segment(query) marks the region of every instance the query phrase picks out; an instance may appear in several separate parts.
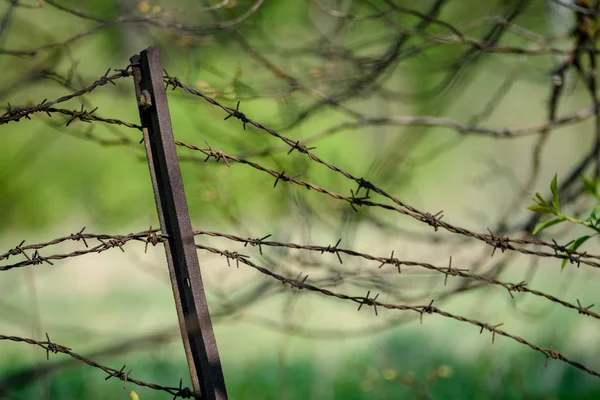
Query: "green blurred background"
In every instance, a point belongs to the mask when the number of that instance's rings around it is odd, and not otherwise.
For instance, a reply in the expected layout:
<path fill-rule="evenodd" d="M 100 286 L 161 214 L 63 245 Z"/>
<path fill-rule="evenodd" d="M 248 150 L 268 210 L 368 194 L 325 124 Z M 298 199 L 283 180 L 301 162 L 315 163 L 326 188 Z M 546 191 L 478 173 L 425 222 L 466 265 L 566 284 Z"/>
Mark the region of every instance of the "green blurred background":
<path fill-rule="evenodd" d="M 400 11 L 384 17 L 335 19 L 322 6 L 361 16 L 388 10 L 389 2 L 267 0 L 253 13 L 254 1 L 233 0 L 212 12 L 203 9 L 217 1 L 25 1 L 0 3 L 0 14 L 9 16 L 0 37 L 0 98 L 14 106 L 34 104 L 84 88 L 111 68 L 124 68 L 131 56 L 151 44 L 159 45 L 163 64 L 168 73 L 233 108 L 238 102 L 243 113 L 300 142 L 352 118 L 330 105 L 299 119 L 315 103 L 315 91 L 334 95 L 360 83 L 371 66 L 392 48 L 399 32 L 406 28 L 408 49 L 374 86 L 354 90 L 342 103 L 369 116 L 428 115 L 498 127 L 513 127 L 545 121 L 550 72 L 560 58 L 550 54 L 529 57 L 516 55 L 465 58 L 469 45 L 433 43 L 427 37 L 449 33 L 445 27 L 434 23 L 423 36 L 413 31 L 420 18 Z M 257 272 L 227 267 L 225 259 L 199 252 L 229 394 L 231 399 L 522 399 L 596 399 L 600 394 L 598 379 L 556 360 L 544 367 L 544 356 L 507 339 L 479 333 L 477 328 L 435 316 L 416 317 L 396 311 L 364 309 L 357 313 L 354 305 L 303 292 L 278 290 Z M 0 283 L 0 333 L 44 340 L 46 331 L 54 341 L 112 367 L 128 366 L 136 378 L 172 387 L 189 381 L 162 247 L 150 248 L 145 254 L 143 244 L 128 244 L 125 253 L 118 250 L 2 273 Z M 27 238 L 28 244 L 79 231 L 122 234 L 159 226 L 140 131 L 117 126 L 76 121 L 65 128 L 68 116 L 40 114 L 0 127 L 0 243 L 5 252 Z M 483 233 L 504 214 L 516 190 L 513 180 L 525 181 L 535 137 L 499 140 L 462 135 L 450 129 L 377 125 L 345 130 L 310 143 L 319 157 L 373 182 L 420 210 L 443 210 L 447 220 Z M 206 162 L 188 149 L 178 149 L 194 228 L 261 237 L 269 233 L 277 240 L 327 245 L 342 237 L 344 247 L 387 257 L 393 249 L 398 257 L 446 265 L 449 254 L 459 266 L 490 250 L 454 242 L 418 242 L 418 232 L 432 233 L 408 218 L 381 211 L 353 212 L 347 205 L 297 187 L 287 186 L 243 165 Z M 289 155 L 278 140 L 252 127 L 244 131 L 241 124 L 216 107 L 177 90 L 168 92 L 175 138 L 203 147 L 206 143 L 229 154 L 239 155 L 343 194 L 357 186 L 296 152 Z M 440 307 L 494 324 L 547 348 L 553 340 L 557 349 L 593 368 L 600 368 L 596 322 L 517 293 L 514 300 L 502 289 L 486 287 L 440 301 Z M 103 379 L 105 374 L 57 354 L 45 360 L 44 350 L 4 341 L 0 345 L 0 391 L 5 399 L 125 399 L 133 388 L 142 400 L 169 398 L 167 394 Z M 541 261 L 542 272 L 528 276 L 530 260 L 522 256 L 501 277 L 516 282 L 530 276 L 530 286 L 588 304 L 597 299 L 598 278 L 583 268 L 572 275 L 560 274 L 559 261 Z M 494 27 L 494 17 L 507 17 L 520 1 L 446 1 L 438 17 L 479 39 Z M 550 137 L 537 190 L 543 191 L 554 174 L 562 175 L 590 144 L 593 126 L 589 120 Z M 71 109 L 98 107 L 97 115 L 137 123 L 139 118 L 131 79 L 121 79 L 62 105 Z M 514 22 L 544 38 L 567 31 L 574 18 L 541 1 L 530 1 Z M 385 279 L 398 280 L 403 292 L 379 297 L 384 302 L 409 297 L 418 305 L 444 291 L 443 278 L 408 268 L 401 276 L 383 275 Z M 301 271 L 295 252 L 267 249 L 263 258 L 255 248 L 232 247 L 276 271 Z M 566 113 L 588 106 L 585 89 L 569 81 L 568 97 L 560 109 Z M 532 38 L 510 31 L 499 42 L 507 46 L 532 46 Z M 344 260 L 343 271 L 368 278 L 364 262 Z M 296 88 L 266 68 L 261 56 L 297 80 Z M 399 5 L 426 13 L 435 2 L 395 1 Z M 348 281 L 335 290 L 363 296 L 367 289 Z M 89 138 L 130 141 L 133 145 L 103 145 Z M 313 269 L 337 263 L 334 255 L 325 255 Z M 242 18 L 232 29 L 215 27 L 216 21 L 230 21 Z M 506 94 L 488 116 L 486 109 L 505 88 Z M 49 45 L 32 55 L 10 54 Z M 73 251 L 77 244 L 67 244 L 55 251 Z M 201 237 L 199 242 L 229 244 Z M 93 33 L 66 40 L 96 27 Z M 266 155 L 259 154 L 274 146 L 279 149 Z M 190 29 L 173 28 L 177 21 Z M 268 296 L 256 296 L 263 286 Z"/>

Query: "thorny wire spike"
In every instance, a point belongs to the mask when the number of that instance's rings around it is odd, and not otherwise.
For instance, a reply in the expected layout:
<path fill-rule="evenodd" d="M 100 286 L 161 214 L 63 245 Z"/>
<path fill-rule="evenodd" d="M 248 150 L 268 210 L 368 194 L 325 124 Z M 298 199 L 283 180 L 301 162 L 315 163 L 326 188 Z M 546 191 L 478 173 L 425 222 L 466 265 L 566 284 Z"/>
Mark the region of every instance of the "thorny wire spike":
<path fill-rule="evenodd" d="M 340 264 L 343 264 L 343 262 L 339 253 L 338 248 L 337 248 L 340 243 L 342 239 L 340 238 L 334 246 L 328 245 L 327 248 L 321 250 L 321 254 L 323 254 L 325 252 L 331 253 L 335 253 L 338 258 L 338 259 L 340 262 Z"/>
<path fill-rule="evenodd" d="M 222 255 L 226 257 L 229 268 L 230 266 L 230 259 L 235 259 L 236 261 L 236 266 L 239 270 L 239 262 L 240 258 L 249 258 L 249 256 L 241 254 L 237 252 L 231 252 L 226 250 L 222 252 Z"/>
<path fill-rule="evenodd" d="M 9 116 L 11 117 L 15 116 L 24 111 L 22 108 L 18 108 L 18 107 L 13 108 L 10 103 L 9 101 L 7 104 L 7 110 L 3 116 Z M 31 111 L 24 114 L 24 115 L 16 119 L 15 118 L 15 122 L 19 122 L 21 118 L 25 117 L 26 119 L 30 119 L 29 114 L 33 111 L 29 110 Z"/>
<path fill-rule="evenodd" d="M 243 129 L 246 130 L 246 123 L 249 123 L 250 121 L 245 115 L 245 114 L 239 111 L 240 100 L 239 102 L 238 100 L 235 110 L 229 110 L 227 111 L 231 113 L 226 117 L 223 119 L 225 120 L 229 119 L 231 117 L 237 118 L 243 122 Z"/>
<path fill-rule="evenodd" d="M 164 75 L 164 79 L 166 79 L 166 80 L 165 90 L 167 90 L 170 84 L 172 87 L 172 91 L 174 90 L 179 86 L 180 82 L 177 77 L 171 77 L 166 70 L 166 69 L 163 68 Z"/>
<path fill-rule="evenodd" d="M 301 144 L 300 141 L 296 141 L 294 145 L 292 147 L 288 152 L 287 154 L 289 155 L 293 150 L 297 150 L 301 153 L 306 154 L 308 151 L 313 150 L 317 148 L 316 146 L 310 147 L 305 147 L 307 146 Z"/>
<path fill-rule="evenodd" d="M 90 117 L 98 108 L 99 107 L 95 107 L 92 111 L 87 112 L 84 108 L 84 103 L 83 105 L 82 103 L 80 111 L 74 110 L 72 116 L 66 124 L 66 126 L 69 126 L 74 120 L 78 119 L 84 122 L 86 122 L 90 123 L 91 121 Z"/>
<path fill-rule="evenodd" d="M 119 371 L 113 373 L 109 372 L 109 375 L 104 379 L 106 380 L 111 379 L 109 378 L 115 377 L 124 381 L 124 388 L 125 390 L 126 386 L 130 373 L 131 375 L 132 369 L 125 373 L 124 372 L 126 365 L 123 365 Z"/>
<path fill-rule="evenodd" d="M 17 107 L 13 108 L 10 104 L 10 102 L 7 103 L 6 112 L 1 116 L 15 117 L 21 113 L 24 112 L 26 113 L 13 121 L 18 122 L 23 118 L 32 119 L 28 116 L 33 112 L 33 109 L 28 110 L 30 111 L 25 112 L 25 109 Z"/>
<path fill-rule="evenodd" d="M 19 115 L 19 114 L 23 114 L 14 120 L 16 122 L 20 121 L 21 118 L 25 118 L 31 121 L 30 114 L 40 111 L 45 111 L 48 116 L 51 117 L 51 115 L 48 111 L 44 105 L 48 99 L 44 99 L 43 102 L 32 107 L 27 108 L 23 108 L 17 107 L 13 108 L 9 101 L 7 104 L 7 111 L 2 116 L 15 117 Z"/>
<path fill-rule="evenodd" d="M 29 261 L 32 261 L 22 248 L 23 244 L 27 241 L 25 240 L 23 240 L 22 242 L 13 249 L 9 250 L 8 254 L 7 259 L 12 255 L 16 255 L 21 254 Z"/>
<path fill-rule="evenodd" d="M 152 228 L 152 226 L 150 226 L 148 231 L 147 233 L 148 235 L 146 239 L 145 250 L 144 252 L 147 253 L 148 244 L 150 244 L 150 243 L 154 246 L 155 246 L 161 241 L 156 234 L 156 233 Z"/>
<path fill-rule="evenodd" d="M 578 269 L 580 267 L 581 259 L 581 258 L 586 256 L 587 255 L 587 251 L 586 251 L 578 255 L 573 254 L 569 254 L 568 256 L 568 259 L 570 264 L 576 264 Z"/>
<path fill-rule="evenodd" d="M 49 360 L 49 353 L 51 352 L 55 354 L 59 352 L 69 351 L 72 349 L 67 347 L 56 344 L 51 341 L 47 332 L 46 333 L 47 342 L 43 344 L 47 345 L 46 346 L 47 360 Z"/>
<path fill-rule="evenodd" d="M 221 150 L 214 150 L 209 143 L 205 140 L 205 142 L 209 150 L 209 153 L 204 161 L 205 162 L 206 162 L 211 158 L 209 157 L 214 157 L 217 163 L 221 159 L 223 159 L 228 168 L 230 165 L 227 159 L 227 158 Z"/>
<path fill-rule="evenodd" d="M 480 334 L 482 333 L 484 329 L 486 329 L 492 332 L 492 344 L 494 344 L 496 329 L 504 324 L 505 323 L 501 323 L 496 325 L 483 324 L 483 326 L 481 326 Z"/>
<path fill-rule="evenodd" d="M 89 247 L 87 242 L 84 236 L 83 237 L 83 233 L 86 228 L 85 225 L 78 233 L 74 234 L 72 233 L 70 236 L 71 240 L 77 241 L 82 240 L 86 248 L 88 248 Z"/>
<path fill-rule="evenodd" d="M 39 254 L 38 250 L 35 250 L 35 251 L 31 260 L 33 265 L 38 265 L 43 263 L 44 262 L 48 263 L 50 265 L 54 265 L 53 263 L 43 257 Z"/>
<path fill-rule="evenodd" d="M 448 275 L 452 270 L 452 256 L 450 256 L 449 261 L 448 269 L 447 270 L 446 275 L 445 273 L 444 286 L 448 285 L 447 284 Z"/>
<path fill-rule="evenodd" d="M 358 310 L 359 312 L 363 305 L 373 306 L 376 316 L 378 315 L 377 306 L 376 301 L 379 295 L 379 293 L 376 295 L 371 299 L 369 299 L 370 293 L 370 291 L 368 291 L 366 297 L 363 298 L 359 306 L 357 312 Z"/>
<path fill-rule="evenodd" d="M 558 352 L 553 349 L 554 343 L 554 338 L 552 338 L 551 345 L 549 349 L 546 349 L 545 367 L 547 367 L 549 357 L 556 358 L 554 359 L 558 358 L 559 354 Z"/>
<path fill-rule="evenodd" d="M 502 253 L 507 249 L 508 245 L 506 238 L 501 236 L 497 236 L 489 229 L 487 229 L 490 234 L 490 238 L 488 242 L 489 244 L 493 246 L 493 249 L 491 255 L 493 257 L 495 253 L 496 249 L 500 248 Z"/>
<path fill-rule="evenodd" d="M 348 200 L 352 208 L 355 212 L 358 212 L 358 209 L 354 206 L 356 205 L 360 206 L 362 205 L 364 201 L 369 199 L 368 193 L 368 191 L 366 195 L 362 197 L 358 197 L 358 189 L 356 193 L 351 189 L 350 188 L 351 194 L 351 196 L 349 200 Z"/>
<path fill-rule="evenodd" d="M 100 85 L 104 85 L 107 83 L 111 83 L 114 85 L 116 85 L 116 83 L 108 78 L 108 74 L 110 73 L 111 69 L 110 67 L 103 76 L 97 81 L 99 84 Z M 122 70 L 114 70 L 118 72 L 124 71 Z M 129 68 L 130 66 L 126 67 Z"/>
<path fill-rule="evenodd" d="M 448 275 L 457 275 L 458 272 L 465 272 L 469 270 L 470 269 L 466 269 L 452 268 L 452 256 L 450 256 L 449 261 L 449 265 L 447 269 L 447 272 L 445 273 L 444 286 L 448 285 L 447 284 Z M 451 272 L 454 271 L 454 273 Z"/>
<path fill-rule="evenodd" d="M 398 269 L 398 273 L 401 273 L 401 268 L 402 262 L 399 260 L 394 258 L 394 250 L 392 250 L 390 258 L 387 260 L 383 261 L 379 267 L 380 268 L 382 268 L 384 265 L 390 263 L 388 264 L 396 265 Z"/>
<path fill-rule="evenodd" d="M 301 275 L 302 277 L 302 272 L 300 272 L 295 280 L 289 280 L 287 283 L 288 283 L 294 288 L 296 288 L 300 290 L 304 288 L 303 287 L 309 275 L 308 274 L 304 277 L 302 281 L 300 281 Z M 286 282 L 287 281 L 282 281 L 283 284 L 285 284 Z"/>
<path fill-rule="evenodd" d="M 435 214 L 428 213 L 428 212 L 424 213 L 423 222 L 424 222 L 433 227 L 434 227 L 435 232 L 437 232 L 440 225 L 440 222 L 444 215 L 443 214 L 443 210 L 442 210 Z"/>
<path fill-rule="evenodd" d="M 581 257 L 587 255 L 587 251 L 579 255 L 573 254 L 573 250 L 568 248 L 574 241 L 573 239 L 564 245 L 560 245 L 555 239 L 551 239 L 554 245 L 554 255 L 557 257 L 565 259 L 563 260 L 568 260 L 570 264 L 577 264 L 578 269 L 580 267 Z M 560 254 L 564 252 L 566 254 Z"/>
<path fill-rule="evenodd" d="M 244 246 L 245 247 L 249 244 L 252 246 L 258 246 L 260 254 L 262 255 L 262 246 L 261 246 L 263 241 L 268 238 L 271 237 L 271 234 L 269 234 L 260 239 L 256 238 L 248 238 Z"/>
<path fill-rule="evenodd" d="M 514 297 L 512 293 L 514 291 L 519 292 L 524 291 L 527 284 L 525 281 L 522 281 L 516 284 L 509 284 L 509 286 L 507 289 L 508 291 L 510 296 L 514 299 Z"/>
<path fill-rule="evenodd" d="M 119 247 L 123 253 L 125 251 L 122 246 L 126 243 L 125 242 L 122 237 L 117 237 L 106 242 L 99 238 L 98 239 L 103 245 L 105 250 L 106 249 L 107 249 L 115 247 Z M 98 253 L 99 253 L 104 249 L 98 249 Z"/>
<path fill-rule="evenodd" d="M 366 197 L 368 198 L 371 189 L 375 189 L 375 186 L 370 182 L 369 182 L 362 177 L 358 179 L 358 187 L 356 191 L 356 195 L 358 195 L 360 191 L 361 187 L 366 189 Z"/>
<path fill-rule="evenodd" d="M 122 238 L 118 237 L 120 238 L 112 239 L 108 242 L 109 247 L 119 247 L 122 252 L 126 252 L 125 251 L 123 248 L 123 244 L 124 246 L 125 242 Z"/>
<path fill-rule="evenodd" d="M 420 312 L 420 323 L 422 324 L 423 317 L 423 313 L 425 313 L 432 314 L 432 313 L 434 309 L 432 305 L 434 303 L 434 299 L 432 299 L 428 306 L 423 307 L 421 311 Z"/>
<path fill-rule="evenodd" d="M 561 256 L 560 252 L 563 252 L 568 254 L 569 255 L 571 254 L 572 250 L 568 248 L 574 241 L 575 240 L 570 240 L 569 242 L 564 245 L 560 245 L 555 239 L 551 239 L 555 247 L 554 248 L 554 252 L 555 256 Z"/>
<path fill-rule="evenodd" d="M 302 175 L 302 173 L 297 174 L 293 176 L 286 175 L 285 172 L 286 171 L 282 171 L 276 178 L 273 188 L 275 188 L 280 179 L 281 180 L 285 182 L 290 182 L 288 181 L 293 180 Z"/>
<path fill-rule="evenodd" d="M 175 389 L 178 391 L 174 394 L 173 400 L 175 400 L 179 397 L 184 398 L 190 398 L 194 396 L 193 392 L 187 387 L 183 388 L 182 385 L 182 378 L 180 378 L 179 387 Z"/>
<path fill-rule="evenodd" d="M 578 312 L 579 314 L 590 315 L 589 312 L 590 309 L 596 305 L 594 304 L 589 305 L 591 306 L 586 307 L 582 307 L 581 303 L 580 302 L 578 298 L 577 301 L 579 308 Z"/>

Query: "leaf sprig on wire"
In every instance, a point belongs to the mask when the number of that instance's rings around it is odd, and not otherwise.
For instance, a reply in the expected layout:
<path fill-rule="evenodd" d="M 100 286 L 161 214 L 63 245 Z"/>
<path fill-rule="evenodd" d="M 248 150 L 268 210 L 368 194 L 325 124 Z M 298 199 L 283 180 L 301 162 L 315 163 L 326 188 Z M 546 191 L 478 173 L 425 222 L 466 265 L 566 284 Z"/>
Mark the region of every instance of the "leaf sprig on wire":
<path fill-rule="evenodd" d="M 555 175 L 550 185 L 552 197 L 550 202 L 546 201 L 540 193 L 536 193 L 536 197 L 532 199 L 536 202 L 526 208 L 530 210 L 542 214 L 554 215 L 554 217 L 540 222 L 534 227 L 532 234 L 535 235 L 548 228 L 566 221 L 584 226 L 594 231 L 594 233 L 589 235 L 584 235 L 572 241 L 567 248 L 574 251 L 581 247 L 587 241 L 591 238 L 600 234 L 600 204 L 596 205 L 585 220 L 564 214 L 561 210 L 558 189 L 557 176 Z M 583 187 L 583 192 L 594 197 L 596 200 L 600 201 L 600 196 L 598 192 L 599 180 L 582 177 Z M 568 260 L 565 258 L 562 263 L 561 269 L 563 270 Z"/>

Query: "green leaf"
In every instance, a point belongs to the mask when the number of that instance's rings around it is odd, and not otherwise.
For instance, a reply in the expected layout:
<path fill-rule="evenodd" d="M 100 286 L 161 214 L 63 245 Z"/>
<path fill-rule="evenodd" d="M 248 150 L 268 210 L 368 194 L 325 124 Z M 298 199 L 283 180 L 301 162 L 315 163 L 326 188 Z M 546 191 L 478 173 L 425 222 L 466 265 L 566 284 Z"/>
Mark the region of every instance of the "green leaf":
<path fill-rule="evenodd" d="M 566 220 L 566 216 L 561 216 L 545 221 L 539 222 L 535 227 L 532 234 L 535 235 L 540 232 L 540 231 L 549 227 L 557 224 Z"/>
<path fill-rule="evenodd" d="M 544 214 L 556 214 L 555 210 L 550 206 L 540 194 L 540 193 L 536 192 L 536 197 L 538 198 L 532 198 L 532 200 L 536 203 L 534 204 L 529 206 L 526 208 L 532 211 Z"/>
<path fill-rule="evenodd" d="M 552 203 L 553 205 L 555 210 L 560 213 L 560 207 L 558 195 L 557 176 L 558 175 L 555 175 L 552 181 L 550 186 L 552 194 Z"/>
<path fill-rule="evenodd" d="M 598 219 L 598 217 L 597 216 L 600 211 L 600 205 L 597 205 L 592 211 L 586 221 L 597 221 Z"/>
<path fill-rule="evenodd" d="M 585 235 L 575 240 L 568 248 L 568 249 L 573 250 L 575 251 L 589 239 L 593 236 L 590 235 Z M 561 272 L 565 267 L 568 260 L 569 259 L 563 259 L 563 261 L 561 267 Z"/>
<path fill-rule="evenodd" d="M 539 192 L 536 192 L 537 201 L 536 199 L 532 199 L 535 201 L 539 204 L 542 205 L 550 207 L 549 206 L 549 205 L 541 195 Z"/>
<path fill-rule="evenodd" d="M 554 211 L 548 206 L 543 206 L 538 204 L 534 204 L 527 207 L 527 209 L 531 210 L 532 211 L 544 214 L 554 214 Z"/>

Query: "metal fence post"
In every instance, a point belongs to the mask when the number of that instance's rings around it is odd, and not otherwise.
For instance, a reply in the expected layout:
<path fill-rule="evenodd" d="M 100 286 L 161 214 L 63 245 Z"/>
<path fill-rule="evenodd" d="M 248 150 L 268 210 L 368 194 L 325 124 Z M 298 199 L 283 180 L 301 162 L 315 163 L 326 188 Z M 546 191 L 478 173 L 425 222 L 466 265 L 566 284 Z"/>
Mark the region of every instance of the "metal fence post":
<path fill-rule="evenodd" d="M 227 400 L 227 395 L 220 360 L 208 308 L 199 265 L 172 129 L 158 48 L 153 46 L 130 58 L 133 69 L 135 88 L 156 204 L 162 232 L 169 236 L 165 244 L 165 249 L 181 332 L 191 375 L 194 391 L 205 400 Z"/>

